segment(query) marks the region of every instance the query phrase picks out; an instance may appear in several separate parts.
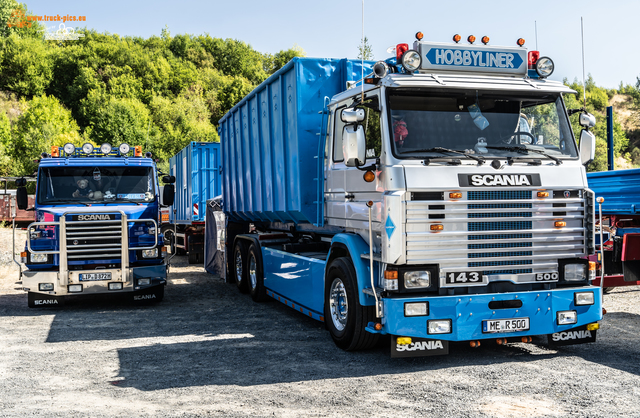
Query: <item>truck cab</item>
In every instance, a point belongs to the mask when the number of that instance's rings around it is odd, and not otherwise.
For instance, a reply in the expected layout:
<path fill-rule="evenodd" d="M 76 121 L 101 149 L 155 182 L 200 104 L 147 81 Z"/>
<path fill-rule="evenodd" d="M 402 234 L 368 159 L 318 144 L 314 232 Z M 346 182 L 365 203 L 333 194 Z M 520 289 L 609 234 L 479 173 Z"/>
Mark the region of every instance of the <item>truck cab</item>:
<path fill-rule="evenodd" d="M 103 144 L 99 150 L 87 143 L 79 150 L 72 144 L 53 148 L 51 154 L 43 154 L 38 170 L 34 211 L 36 220 L 28 226 L 26 247 L 21 258 L 27 269 L 21 272 L 23 287 L 28 293 L 29 307 L 60 305 L 70 296 L 104 294 L 126 294 L 136 301 L 162 301 L 166 281 L 166 251 L 159 229 L 159 217 L 160 205 L 157 168 L 150 155 L 143 156 L 140 146 L 132 149 L 125 143 L 115 150 L 108 144 Z"/>

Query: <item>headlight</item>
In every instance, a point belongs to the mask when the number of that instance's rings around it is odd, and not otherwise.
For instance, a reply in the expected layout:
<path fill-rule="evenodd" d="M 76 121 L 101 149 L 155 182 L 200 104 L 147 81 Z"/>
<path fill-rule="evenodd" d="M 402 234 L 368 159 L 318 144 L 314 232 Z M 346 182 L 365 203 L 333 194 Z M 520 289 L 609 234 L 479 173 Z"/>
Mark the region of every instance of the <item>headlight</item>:
<path fill-rule="evenodd" d="M 413 302 L 411 303 L 404 303 L 404 311 L 405 317 L 424 316 L 428 315 L 428 302 Z"/>
<path fill-rule="evenodd" d="M 414 271 L 410 272 L 404 272 L 404 285 L 406 289 L 411 289 L 426 288 L 430 286 L 430 271 Z"/>
<path fill-rule="evenodd" d="M 421 64 L 421 56 L 417 51 L 413 50 L 407 50 L 403 55 L 401 59 L 403 66 L 407 72 L 412 73 L 420 68 Z"/>
<path fill-rule="evenodd" d="M 124 143 L 119 146 L 119 150 L 122 155 L 128 154 L 130 150 L 130 146 L 128 144 Z"/>
<path fill-rule="evenodd" d="M 37 254 L 31 253 L 30 256 L 30 261 L 33 263 L 43 263 L 47 261 L 47 254 Z"/>
<path fill-rule="evenodd" d="M 445 320 L 429 320 L 427 324 L 427 334 L 448 334 L 452 332 L 451 322 L 450 318 Z"/>
<path fill-rule="evenodd" d="M 564 267 L 564 281 L 582 281 L 586 279 L 586 268 L 587 268 L 586 264 L 566 264 Z"/>
<path fill-rule="evenodd" d="M 39 283 L 38 287 L 39 291 L 53 291 L 54 289 L 54 284 L 52 283 Z"/>
<path fill-rule="evenodd" d="M 137 278 L 137 283 L 139 286 L 150 285 L 151 283 L 151 279 L 149 278 L 139 278 L 138 280 Z"/>
<path fill-rule="evenodd" d="M 107 143 L 103 143 L 100 148 L 100 151 L 105 155 L 110 153 L 112 149 L 112 147 L 111 145 Z"/>
<path fill-rule="evenodd" d="M 77 293 L 82 292 L 83 288 L 84 287 L 80 284 L 74 284 L 68 286 L 68 292 L 71 293 Z"/>
<path fill-rule="evenodd" d="M 579 292 L 574 294 L 574 302 L 576 306 L 591 305 L 595 304 L 594 303 L 594 293 L 592 292 Z"/>
<path fill-rule="evenodd" d="M 65 153 L 65 154 L 69 155 L 74 153 L 75 152 L 75 148 L 74 144 L 68 143 L 64 145 L 63 149 Z"/>
<path fill-rule="evenodd" d="M 155 249 L 147 250 L 142 250 L 142 257 L 145 258 L 157 258 L 158 254 L 158 252 L 157 248 L 153 248 Z"/>
<path fill-rule="evenodd" d="M 552 74 L 554 70 L 554 63 L 550 58 L 546 57 L 542 57 L 537 60 L 536 66 L 536 71 L 540 77 L 546 78 Z"/>
<path fill-rule="evenodd" d="M 84 143 L 82 147 L 82 151 L 86 154 L 90 154 L 93 152 L 94 148 L 94 146 L 90 143 Z"/>
<path fill-rule="evenodd" d="M 108 283 L 108 289 L 111 290 L 122 290 L 123 286 L 123 283 L 121 282 L 110 282 L 112 283 Z"/>
<path fill-rule="evenodd" d="M 558 312 L 557 313 L 557 324 L 560 325 L 566 325 L 573 324 L 577 323 L 577 312 L 575 311 L 560 311 Z"/>

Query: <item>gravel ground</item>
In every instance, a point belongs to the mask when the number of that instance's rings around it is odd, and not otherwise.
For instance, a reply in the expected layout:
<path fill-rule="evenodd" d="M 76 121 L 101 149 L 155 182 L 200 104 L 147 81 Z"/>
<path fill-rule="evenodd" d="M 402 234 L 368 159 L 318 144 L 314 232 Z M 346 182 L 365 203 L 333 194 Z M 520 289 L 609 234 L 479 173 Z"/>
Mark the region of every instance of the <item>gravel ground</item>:
<path fill-rule="evenodd" d="M 204 272 L 202 267 L 187 266 L 185 257 L 175 259 L 163 303 L 139 308 L 119 301 L 86 301 L 69 304 L 59 309 L 28 310 L 26 297 L 17 284 L 17 270 L 3 253 L 0 262 L 0 416 L 108 417 L 117 416 L 284 416 L 368 416 L 557 417 L 567 416 L 588 417 L 640 416 L 640 338 L 636 330 L 640 327 L 640 287 L 619 288 L 604 297 L 607 311 L 596 343 L 551 350 L 540 344 L 510 344 L 502 347 L 488 341 L 475 350 L 464 344 L 451 345 L 449 356 L 391 360 L 387 344 L 367 352 L 347 353 L 336 348 L 323 325 L 276 302 L 258 304 L 218 278 Z M 0 229 L 0 249 L 10 253 L 11 230 Z"/>

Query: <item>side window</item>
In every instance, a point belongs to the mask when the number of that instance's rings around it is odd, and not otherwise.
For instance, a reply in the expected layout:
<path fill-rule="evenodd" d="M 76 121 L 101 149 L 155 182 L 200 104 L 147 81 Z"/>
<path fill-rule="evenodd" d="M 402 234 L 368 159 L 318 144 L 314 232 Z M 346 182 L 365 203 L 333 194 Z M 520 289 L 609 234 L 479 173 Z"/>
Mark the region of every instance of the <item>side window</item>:
<path fill-rule="evenodd" d="M 333 139 L 334 137 L 333 148 L 333 162 L 340 162 L 344 161 L 342 142 L 342 138 L 343 130 L 345 123 L 341 119 L 340 114 L 342 110 L 346 108 L 346 105 L 341 107 L 337 108 L 333 117 L 335 122 L 334 127 L 334 132 Z"/>
<path fill-rule="evenodd" d="M 366 98 L 363 104 L 357 107 L 362 108 L 365 110 L 366 117 L 363 126 L 365 131 L 366 145 L 366 158 L 376 158 L 380 156 L 381 152 L 381 139 L 380 116 L 380 112 L 373 109 L 379 109 L 379 104 L 378 97 L 376 96 L 370 98 Z"/>

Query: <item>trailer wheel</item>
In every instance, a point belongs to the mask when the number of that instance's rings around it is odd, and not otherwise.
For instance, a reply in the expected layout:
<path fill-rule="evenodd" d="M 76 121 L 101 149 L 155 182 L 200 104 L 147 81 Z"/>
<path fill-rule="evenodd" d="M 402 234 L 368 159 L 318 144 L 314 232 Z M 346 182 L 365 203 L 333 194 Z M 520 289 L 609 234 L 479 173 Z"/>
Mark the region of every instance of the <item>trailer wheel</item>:
<path fill-rule="evenodd" d="M 249 246 L 248 254 L 247 273 L 250 297 L 256 302 L 264 302 L 267 298 L 266 291 L 264 285 L 264 272 L 259 253 L 260 249 L 253 243 Z"/>
<path fill-rule="evenodd" d="M 338 347 L 347 351 L 351 351 L 367 349 L 376 345 L 378 338 L 378 334 L 372 334 L 364 330 L 368 323 L 375 320 L 375 314 L 374 307 L 360 305 L 357 293 L 356 273 L 352 261 L 345 256 L 334 260 L 329 267 L 326 281 L 327 285 L 325 289 L 325 321 L 332 338 Z"/>
<path fill-rule="evenodd" d="M 233 256 L 233 273 L 236 284 L 241 293 L 247 293 L 249 290 L 247 274 L 247 265 L 246 261 L 247 255 L 246 245 L 241 241 L 237 241 L 234 247 Z"/>

